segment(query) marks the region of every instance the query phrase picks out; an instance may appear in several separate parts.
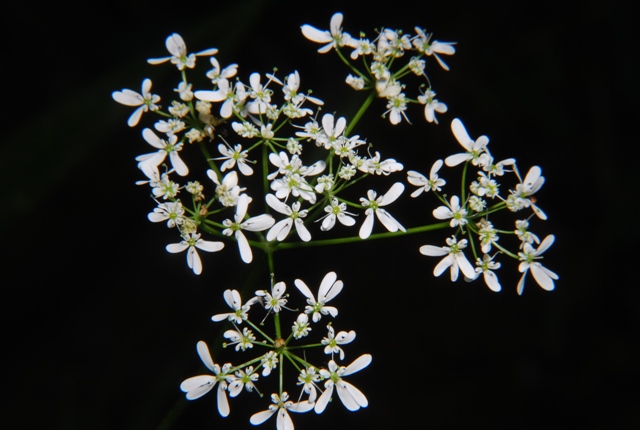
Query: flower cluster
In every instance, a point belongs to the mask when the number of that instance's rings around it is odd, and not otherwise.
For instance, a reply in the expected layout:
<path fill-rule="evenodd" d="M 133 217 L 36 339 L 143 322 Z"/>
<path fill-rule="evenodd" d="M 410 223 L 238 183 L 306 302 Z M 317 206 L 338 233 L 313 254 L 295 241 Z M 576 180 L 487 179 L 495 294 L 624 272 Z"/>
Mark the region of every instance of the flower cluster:
<path fill-rule="evenodd" d="M 165 41 L 170 55 L 147 60 L 152 65 L 168 64 L 176 68 L 180 82 L 167 94 L 154 94 L 151 79 L 143 79 L 140 93 L 126 88 L 111 95 L 116 102 L 135 108 L 127 122 L 131 128 L 155 116 L 142 130 L 142 139 L 153 148 L 134 158 L 144 178 L 136 183 L 149 189 L 155 206 L 148 214 L 149 221 L 166 226 L 175 236 L 165 248 L 171 254 L 186 252 L 187 266 L 198 276 L 206 265 L 202 253 L 219 253 L 235 247 L 242 263 L 253 263 L 255 251 L 264 252 L 269 273 L 276 274 L 276 251 L 349 243 L 447 230 L 446 245 L 423 244 L 420 254 L 440 258 L 432 272 L 436 277 L 448 270 L 452 282 L 462 275 L 468 282 L 482 278 L 492 292 L 503 289 L 497 275 L 507 257 L 521 274 L 515 290 L 522 295 L 527 273 L 545 290 L 553 290 L 559 277 L 539 261 L 555 240 L 554 234 L 541 239 L 530 228 L 530 222 L 546 221 L 547 215 L 538 205 L 538 193 L 545 181 L 540 166 L 532 166 L 523 177 L 514 158 L 495 160 L 488 147 L 489 137 L 471 138 L 460 118 L 450 120 L 454 148 L 448 157 L 426 162 L 427 176 L 418 170 L 406 170 L 403 162 L 387 157 L 363 135 L 354 133 L 367 109 L 383 104 L 385 123 L 395 127 L 409 123 L 408 105 L 417 104 L 423 108 L 426 122 L 435 125 L 450 109 L 436 98 L 426 67 L 434 60 L 445 71 L 450 69 L 441 57 L 455 54 L 454 43 L 437 41 L 420 26 L 410 33 L 383 27 L 372 40 L 361 31 L 357 39 L 342 29 L 343 14 L 335 13 L 326 31 L 306 24 L 301 27 L 302 36 L 320 45 L 319 53 L 335 52 L 350 72 L 341 84 L 355 90 L 362 103 L 355 113 L 324 112 L 324 102 L 304 86 L 300 71 L 251 71 L 245 75 L 237 64 L 220 62 L 216 47 L 189 54 L 182 36 L 173 33 Z M 197 351 L 211 374 L 186 379 L 180 387 L 192 400 L 217 387 L 218 410 L 223 417 L 229 415 L 229 399 L 244 391 L 257 392 L 262 379 L 278 371 L 280 383 L 271 396 L 272 405 L 250 417 L 251 424 L 260 424 L 276 414 L 277 429 L 294 429 L 289 412 L 323 412 L 335 390 L 347 410 L 368 406 L 366 396 L 342 378 L 362 369 L 372 361 L 368 353 L 343 366 L 344 346 L 354 339 L 355 331 L 337 331 L 329 324 L 321 341 L 303 344 L 324 317 L 337 317 L 337 308 L 327 305 L 343 288 L 332 271 L 324 277 L 317 298 L 299 278 L 294 284 L 307 301 L 306 309 L 292 322 L 290 335 L 283 335 L 280 316 L 289 310 L 285 282 L 272 283 L 271 290 L 258 290 L 244 305 L 237 290 L 226 290 L 223 297 L 232 311 L 213 315 L 214 322 L 228 321 L 234 327 L 223 333 L 227 345 L 240 353 L 259 351 L 259 355 L 238 365 L 215 363 L 205 342 L 198 342 Z M 413 187 L 407 202 L 432 195 L 438 202 L 428 207 L 423 225 L 410 226 L 398 205 L 407 187 Z M 257 306 L 274 320 L 275 335 L 269 335 L 248 319 Z M 291 396 L 283 385 L 284 361 L 294 365 L 300 394 Z M 319 346 L 330 358 L 327 365 L 313 364 L 296 352 Z M 461 170 L 459 193 L 447 191 L 452 182 L 447 169 Z M 199 75 L 207 84 L 197 84 L 196 64 L 208 60 L 207 71 Z M 423 163 L 415 156 L 409 163 Z"/>
<path fill-rule="evenodd" d="M 262 381 L 273 373 L 280 374 L 276 390 L 271 396 L 272 404 L 265 410 L 251 415 L 250 422 L 255 425 L 261 424 L 275 414 L 278 430 L 290 430 L 294 428 L 289 412 L 304 413 L 312 410 L 319 414 L 325 410 L 335 391 L 342 404 L 351 412 L 368 406 L 366 395 L 344 378 L 370 365 L 372 358 L 369 354 L 362 355 L 347 365 L 340 364 L 345 358 L 345 351 L 341 348 L 355 340 L 355 331 L 335 331 L 331 322 L 326 325 L 326 335 L 318 342 L 306 341 L 317 329 L 315 325 L 321 322 L 323 316 L 335 318 L 338 314 L 337 307 L 326 305 L 341 292 L 343 285 L 334 272 L 329 272 L 323 278 L 316 297 L 303 280 L 295 279 L 295 287 L 307 299 L 304 312 L 299 313 L 292 324 L 290 334 L 284 335 L 281 315 L 287 310 L 288 297 L 285 282 L 278 282 L 272 285 L 270 290 L 258 290 L 253 297 L 244 303 L 238 290 L 225 290 L 224 298 L 231 311 L 213 315 L 212 320 L 216 322 L 228 321 L 232 327 L 224 332 L 224 347 L 234 347 L 235 351 L 242 353 L 255 351 L 258 355 L 253 358 L 241 360 L 242 364 L 225 363 L 221 365 L 214 362 L 207 344 L 203 341 L 197 342 L 197 352 L 211 374 L 193 376 L 183 381 L 180 387 L 189 400 L 197 399 L 216 387 L 217 405 L 220 416 L 227 417 L 230 412 L 229 397 L 235 398 L 244 391 L 261 395 L 258 385 L 266 384 Z M 262 323 L 256 324 L 250 320 L 249 313 L 256 313 L 252 308 L 259 307 L 261 311 L 273 317 L 275 336 L 264 333 Z M 322 348 L 325 356 L 330 356 L 327 366 L 314 364 L 309 360 L 307 352 L 313 348 Z M 296 375 L 295 384 L 299 387 L 286 392 L 284 385 L 285 363 L 290 363 Z M 298 395 L 290 395 L 294 390 L 298 391 Z M 302 357 L 297 351 L 305 351 Z M 264 315 L 260 315 L 261 321 L 265 319 Z"/>

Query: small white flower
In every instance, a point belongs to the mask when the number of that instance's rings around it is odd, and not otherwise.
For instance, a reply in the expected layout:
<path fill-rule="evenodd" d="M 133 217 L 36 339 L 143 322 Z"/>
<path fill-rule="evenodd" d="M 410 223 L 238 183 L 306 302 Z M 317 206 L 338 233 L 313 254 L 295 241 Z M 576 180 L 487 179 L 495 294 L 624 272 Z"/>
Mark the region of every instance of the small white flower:
<path fill-rule="evenodd" d="M 270 375 L 271 371 L 276 368 L 279 361 L 278 356 L 275 351 L 269 351 L 261 357 L 261 364 L 263 368 L 262 376 L 266 377 L 266 376 Z"/>
<path fill-rule="evenodd" d="M 317 322 L 321 320 L 321 315 L 330 315 L 335 318 L 338 313 L 337 308 L 330 306 L 326 306 L 327 303 L 339 294 L 343 287 L 343 282 L 337 279 L 336 272 L 329 272 L 324 277 L 319 288 L 317 301 L 308 286 L 301 279 L 296 279 L 294 282 L 296 286 L 307 299 L 308 304 L 305 308 L 305 313 L 312 315 L 313 322 Z"/>
<path fill-rule="evenodd" d="M 428 89 L 423 95 L 418 96 L 418 100 L 420 103 L 425 105 L 424 113 L 425 115 L 425 119 L 429 122 L 433 122 L 438 123 L 435 113 L 443 113 L 447 112 L 447 105 L 443 103 L 438 101 L 435 97 L 436 93 Z"/>
<path fill-rule="evenodd" d="M 180 243 L 170 244 L 166 246 L 166 250 L 171 253 L 178 253 L 187 250 L 187 259 L 188 267 L 192 269 L 197 276 L 202 273 L 202 264 L 196 248 L 208 252 L 217 252 L 224 248 L 224 242 L 219 242 L 207 241 L 200 238 L 200 233 L 191 233 L 188 235 L 184 235 L 183 239 Z"/>
<path fill-rule="evenodd" d="M 292 327 L 292 334 L 295 339 L 299 339 L 308 335 L 309 331 L 313 330 L 309 326 L 309 321 L 308 316 L 305 312 L 298 315 L 298 316 Z"/>
<path fill-rule="evenodd" d="M 216 172 L 209 168 L 206 173 L 216 186 L 216 195 L 220 203 L 227 207 L 237 206 L 240 195 L 245 189 L 240 187 L 238 184 L 238 175 L 236 171 L 232 171 L 226 174 L 220 182 Z"/>
<path fill-rule="evenodd" d="M 287 301 L 285 293 L 286 289 L 286 284 L 282 281 L 277 283 L 272 286 L 271 292 L 264 290 L 259 290 L 255 292 L 256 296 L 267 310 L 271 310 L 272 309 L 274 313 L 279 313 L 285 305 Z"/>
<path fill-rule="evenodd" d="M 291 207 L 281 201 L 272 194 L 266 194 L 266 201 L 269 206 L 278 212 L 288 216 L 286 218 L 274 224 L 268 232 L 266 237 L 268 241 L 276 240 L 282 241 L 288 236 L 292 226 L 294 225 L 300 239 L 306 242 L 311 241 L 311 236 L 305 225 L 303 220 L 307 215 L 308 210 L 300 210 L 300 201 L 294 202 Z"/>
<path fill-rule="evenodd" d="M 185 211 L 180 201 L 175 202 L 171 202 L 159 203 L 152 213 L 148 213 L 148 219 L 152 222 L 160 222 L 167 221 L 167 227 L 171 228 L 182 225 L 184 222 L 184 215 Z"/>
<path fill-rule="evenodd" d="M 449 69 L 448 65 L 442 60 L 438 54 L 448 55 L 452 55 L 455 53 L 454 42 L 447 42 L 431 41 L 432 33 L 427 33 L 422 29 L 418 27 L 414 27 L 418 35 L 413 40 L 413 44 L 419 52 L 423 52 L 427 55 L 433 55 L 443 69 L 448 71 Z"/>
<path fill-rule="evenodd" d="M 475 269 L 467 259 L 462 251 L 467 246 L 468 240 L 463 239 L 458 242 L 454 235 L 446 240 L 448 246 L 439 247 L 431 245 L 422 245 L 419 250 L 421 254 L 429 256 L 444 256 L 444 258 L 438 263 L 434 269 L 434 276 L 438 277 L 448 268 L 450 268 L 451 281 L 455 282 L 458 277 L 460 269 L 466 277 L 472 279 L 475 277 Z"/>
<path fill-rule="evenodd" d="M 362 77 L 349 74 L 346 79 L 346 83 L 350 86 L 355 90 L 358 91 L 363 89 L 365 84 L 364 80 Z"/>
<path fill-rule="evenodd" d="M 222 222 L 225 227 L 222 233 L 228 236 L 234 235 L 238 243 L 241 259 L 246 263 L 252 262 L 252 253 L 250 245 L 242 230 L 251 231 L 261 231 L 269 229 L 273 225 L 275 221 L 270 215 L 264 214 L 244 220 L 251 199 L 247 194 L 242 194 L 238 199 L 234 221 L 227 219 Z"/>
<path fill-rule="evenodd" d="M 256 301 L 252 299 L 243 306 L 241 297 L 238 291 L 228 289 L 224 291 L 223 296 L 227 304 L 233 311 L 233 312 L 217 314 L 211 317 L 212 321 L 217 322 L 225 320 L 225 319 L 233 322 L 236 324 L 240 324 L 249 317 L 247 314 L 251 306 Z"/>
<path fill-rule="evenodd" d="M 360 239 L 365 239 L 369 237 L 373 227 L 374 217 L 374 213 L 382 224 L 391 232 L 395 232 L 399 230 L 406 232 L 405 228 L 382 207 L 394 202 L 402 193 L 404 189 L 404 185 L 400 182 L 394 183 L 386 194 L 378 197 L 374 190 L 369 190 L 367 194 L 367 198 L 360 198 L 361 205 L 366 208 L 365 213 L 366 217 L 360 229 L 359 233 Z"/>
<path fill-rule="evenodd" d="M 236 345 L 235 350 L 238 351 L 241 349 L 244 351 L 249 348 L 253 348 L 253 343 L 256 339 L 252 332 L 248 327 L 244 327 L 241 334 L 238 330 L 228 330 L 224 332 L 223 336 L 232 342 L 225 346 Z"/>
<path fill-rule="evenodd" d="M 364 394 L 357 388 L 350 383 L 343 380 L 343 377 L 348 376 L 361 370 L 369 365 L 373 358 L 368 354 L 363 354 L 346 367 L 338 366 L 333 359 L 328 362 L 328 369 L 321 369 L 320 372 L 323 378 L 326 379 L 324 392 L 317 400 L 314 407 L 315 412 L 319 414 L 323 412 L 331 398 L 335 387 L 339 397 L 344 406 L 350 411 L 354 411 L 368 406 L 368 401 Z"/>
<path fill-rule="evenodd" d="M 231 169 L 237 165 L 240 172 L 246 176 L 250 176 L 253 174 L 253 170 L 247 163 L 247 159 L 248 155 L 247 150 L 242 151 L 242 145 L 236 144 L 232 149 L 228 144 L 226 145 L 222 143 L 218 145 L 218 150 L 224 157 L 214 158 L 214 160 L 225 160 L 220 169 L 223 172 Z"/>
<path fill-rule="evenodd" d="M 520 296 L 523 293 L 525 277 L 530 270 L 536 282 L 545 290 L 550 291 L 555 288 L 554 281 L 559 279 L 558 275 L 543 266 L 536 260 L 543 259 L 541 255 L 552 245 L 555 239 L 555 235 L 548 235 L 540 244 L 537 249 L 528 243 L 524 243 L 522 251 L 518 253 L 520 261 L 519 270 L 522 274 L 517 287 L 517 292 Z"/>
<path fill-rule="evenodd" d="M 217 404 L 220 415 L 224 417 L 228 416 L 230 411 L 228 400 L 226 394 L 228 380 L 234 377 L 228 373 L 231 367 L 230 364 L 225 364 L 222 368 L 212 360 L 208 347 L 204 341 L 197 342 L 197 351 L 202 361 L 208 369 L 214 373 L 214 375 L 205 375 L 195 376 L 184 380 L 180 386 L 181 390 L 186 393 L 187 400 L 193 400 L 201 397 L 207 393 L 218 383 L 217 398 Z"/>
<path fill-rule="evenodd" d="M 321 375 L 317 371 L 315 367 L 311 366 L 301 370 L 299 375 L 297 385 L 303 385 L 302 391 L 308 395 L 308 400 L 310 403 L 314 403 L 317 397 L 317 392 L 316 387 L 317 383 L 321 381 Z"/>
<path fill-rule="evenodd" d="M 154 65 L 161 64 L 168 61 L 177 66 L 178 69 L 182 71 L 186 68 L 194 68 L 197 55 L 198 56 L 209 56 L 214 55 L 219 51 L 215 48 L 213 48 L 193 54 L 187 54 L 186 44 L 181 36 L 176 33 L 174 33 L 166 39 L 166 47 L 171 56 L 167 57 L 148 59 L 148 63 Z"/>
<path fill-rule="evenodd" d="M 180 157 L 178 153 L 183 149 L 183 142 L 177 143 L 177 136 L 173 134 L 168 135 L 168 140 L 161 139 L 150 128 L 145 128 L 143 131 L 143 138 L 153 147 L 158 148 L 157 152 L 145 154 L 136 157 L 136 161 L 143 163 L 147 163 L 158 167 L 165 159 L 168 154 L 173 168 L 180 176 L 185 176 L 189 173 L 189 169 Z"/>
<path fill-rule="evenodd" d="M 494 271 L 501 267 L 501 264 L 493 261 L 491 256 L 484 254 L 482 259 L 478 258 L 476 262 L 476 277 L 482 274 L 484 280 L 486 284 L 492 291 L 497 292 L 501 291 L 501 286 L 498 280 L 497 276 Z"/>
<path fill-rule="evenodd" d="M 429 180 L 423 175 L 416 171 L 407 171 L 407 181 L 411 184 L 420 187 L 411 194 L 411 197 L 418 197 L 422 192 L 437 191 L 441 191 L 441 187 L 445 185 L 446 181 L 438 176 L 437 172 L 439 171 L 443 164 L 443 160 L 439 159 L 433 164 L 430 172 Z"/>
<path fill-rule="evenodd" d="M 271 397 L 273 404 L 269 406 L 267 410 L 253 414 L 250 419 L 251 424 L 256 425 L 261 424 L 268 419 L 275 413 L 277 413 L 277 417 L 276 426 L 277 430 L 294 430 L 294 425 L 292 420 L 288 413 L 289 411 L 299 413 L 308 412 L 313 408 L 313 404 L 308 401 L 303 401 L 295 403 L 289 400 L 288 392 L 282 392 L 281 396 L 275 393 L 272 394 Z"/>
<path fill-rule="evenodd" d="M 321 343 L 325 346 L 324 350 L 325 354 L 331 354 L 333 358 L 333 353 L 339 353 L 340 357 L 340 360 L 344 360 L 344 352 L 340 346 L 347 344 L 351 342 L 355 339 L 356 335 L 355 331 L 352 330 L 348 332 L 344 331 L 340 331 L 336 335 L 333 328 L 331 325 L 327 325 L 328 332 L 328 336 L 322 339 Z"/>
<path fill-rule="evenodd" d="M 124 89 L 121 91 L 116 91 L 112 93 L 112 96 L 115 101 L 126 106 L 139 106 L 131 115 L 128 120 L 128 124 L 131 128 L 137 125 L 143 112 L 154 111 L 160 108 L 157 104 L 161 99 L 159 95 L 154 95 L 150 93 L 152 83 L 150 79 L 145 79 L 142 83 L 141 94 L 140 94 L 128 89 Z"/>
<path fill-rule="evenodd" d="M 525 177 L 516 187 L 515 191 L 511 192 L 515 199 L 519 201 L 522 206 L 527 207 L 531 207 L 536 215 L 542 220 L 546 220 L 547 218 L 546 214 L 535 204 L 535 198 L 530 197 L 534 194 L 541 188 L 545 181 L 545 178 L 541 174 L 541 169 L 537 166 L 532 166 Z M 518 176 L 520 178 L 519 173 Z"/>
<path fill-rule="evenodd" d="M 228 79 L 234 77 L 237 73 L 238 65 L 234 63 L 222 69 L 218 61 L 215 57 L 211 57 L 210 60 L 213 69 L 207 72 L 206 76 L 210 79 L 215 86 L 222 79 Z"/>
<path fill-rule="evenodd" d="M 483 165 L 485 160 L 482 156 L 489 141 L 487 136 L 481 136 L 475 141 L 470 138 L 462 122 L 458 118 L 452 119 L 451 128 L 453 133 L 459 143 L 467 152 L 451 155 L 445 159 L 445 164 L 450 167 L 456 166 L 464 162 L 471 160 L 474 166 Z"/>
<path fill-rule="evenodd" d="M 447 206 L 441 206 L 433 210 L 433 216 L 437 219 L 444 220 L 451 219 L 450 224 L 451 227 L 464 226 L 467 222 L 466 215 L 467 217 L 467 210 L 460 206 L 459 197 L 455 195 L 451 197 L 450 202 Z"/>
<path fill-rule="evenodd" d="M 328 214 L 318 220 L 322 220 L 321 231 L 328 231 L 333 228 L 337 219 L 342 224 L 346 226 L 353 226 L 356 222 L 354 218 L 355 214 L 346 211 L 346 203 L 337 201 L 339 200 L 335 197 L 331 199 L 331 204 L 326 206 L 324 210 Z"/>
<path fill-rule="evenodd" d="M 235 373 L 235 378 L 229 385 L 228 390 L 231 397 L 235 397 L 239 395 L 244 387 L 248 392 L 252 392 L 255 388 L 254 382 L 258 381 L 259 374 L 254 371 L 253 366 L 248 366 L 245 371 L 238 369 Z"/>
<path fill-rule="evenodd" d="M 343 47 L 345 45 L 353 48 L 357 48 L 357 41 L 352 38 L 348 33 L 343 33 L 341 27 L 343 19 L 343 15 L 340 13 L 335 13 L 332 17 L 330 23 L 330 31 L 325 31 L 319 30 L 310 25 L 306 24 L 301 27 L 301 31 L 306 38 L 316 43 L 327 44 L 318 49 L 318 53 L 327 53 L 333 48 Z"/>

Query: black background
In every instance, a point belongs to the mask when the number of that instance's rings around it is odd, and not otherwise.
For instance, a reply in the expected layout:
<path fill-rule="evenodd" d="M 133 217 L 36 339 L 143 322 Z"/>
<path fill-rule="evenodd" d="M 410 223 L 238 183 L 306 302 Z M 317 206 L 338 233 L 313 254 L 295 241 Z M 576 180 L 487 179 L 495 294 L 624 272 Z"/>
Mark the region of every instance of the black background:
<path fill-rule="evenodd" d="M 182 380 L 201 371 L 194 345 L 200 338 L 214 344 L 219 328 L 208 317 L 223 310 L 222 290 L 237 287 L 246 279 L 247 267 L 232 255 L 234 246 L 205 260 L 204 274 L 196 278 L 186 266 L 183 255 L 169 255 L 163 247 L 175 237 L 145 218 L 153 206 L 145 190 L 133 184 L 141 178 L 133 157 L 149 150 L 137 130 L 125 126 L 130 110 L 112 101 L 112 90 L 138 89 L 143 78 L 151 77 L 157 89 L 176 83 L 174 67 L 149 67 L 145 58 L 165 56 L 164 40 L 172 31 L 182 34 L 191 53 L 215 46 L 221 63 L 239 62 L 241 77 L 278 67 L 284 74 L 297 67 L 303 79 L 332 110 L 345 92 L 341 79 L 346 72 L 333 57 L 316 55 L 317 46 L 302 38 L 298 27 L 305 22 L 326 29 L 333 11 L 345 12 L 344 29 L 353 35 L 384 26 L 411 31 L 416 24 L 434 32 L 438 40 L 458 42 L 448 73 L 431 64 L 430 75 L 439 98 L 450 106 L 439 126 L 424 125 L 419 110 L 413 110 L 414 126 L 373 125 L 358 131 L 410 168 L 427 173 L 432 160 L 459 150 L 447 126 L 454 115 L 461 118 L 472 136 L 488 134 L 496 158 L 515 156 L 523 165 L 539 164 L 547 181 L 538 199 L 550 219 L 534 232 L 557 235 L 544 263 L 561 276 L 554 292 L 544 292 L 529 278 L 523 297 L 516 296 L 517 273 L 500 275 L 504 291 L 492 294 L 483 284 L 432 278 L 434 259 L 421 256 L 416 249 L 424 243 L 440 243 L 447 233 L 322 249 L 309 256 L 282 254 L 282 278 L 291 289 L 298 276 L 315 290 L 326 270 L 335 270 L 347 286 L 335 302 L 341 312 L 335 327 L 356 330 L 359 338 L 347 349 L 347 361 L 366 351 L 375 357 L 370 367 L 350 379 L 370 398 L 369 408 L 350 414 L 335 400 L 319 418 L 314 413 L 293 416 L 297 428 L 407 428 L 640 428 L 638 350 L 640 295 L 635 274 L 638 235 L 635 160 L 638 85 L 637 48 L 633 15 L 623 2 L 521 2 L 517 3 L 397 2 L 309 3 L 250 1 L 222 4 L 214 2 L 163 6 L 150 2 L 115 1 L 75 7 L 18 3 L 3 18 L 4 130 L 0 155 L 0 181 L 4 190 L 1 213 L 3 386 L 4 390 L 0 427 L 10 429 L 158 429 L 251 428 L 248 417 L 270 403 L 244 394 L 231 401 L 231 417 L 219 417 L 212 394 L 190 403 L 177 388 Z M 432 212 L 426 197 L 419 212 L 395 214 L 409 225 Z M 268 287 L 266 275 L 256 289 Z"/>

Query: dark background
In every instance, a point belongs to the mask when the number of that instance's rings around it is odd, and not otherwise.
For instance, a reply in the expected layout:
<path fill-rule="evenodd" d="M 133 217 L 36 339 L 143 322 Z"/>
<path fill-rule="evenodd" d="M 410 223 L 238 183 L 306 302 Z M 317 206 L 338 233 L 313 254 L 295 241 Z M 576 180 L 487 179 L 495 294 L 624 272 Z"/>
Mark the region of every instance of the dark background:
<path fill-rule="evenodd" d="M 544 292 L 529 278 L 522 298 L 514 292 L 518 274 L 501 274 L 502 293 L 492 293 L 480 281 L 470 284 L 433 278 L 431 271 L 437 260 L 417 254 L 420 244 L 441 242 L 447 233 L 322 249 L 312 262 L 305 256 L 282 254 L 283 279 L 291 289 L 298 276 L 315 290 L 325 272 L 333 268 L 347 285 L 335 303 L 341 312 L 335 323 L 338 329 L 355 329 L 359 338 L 347 349 L 347 361 L 366 351 L 374 356 L 371 367 L 350 378 L 370 399 L 369 408 L 351 414 L 336 400 L 323 415 L 294 415 L 295 428 L 408 428 L 600 428 L 633 429 L 640 428 L 638 350 L 640 295 L 635 274 L 638 235 L 635 162 L 638 74 L 634 15 L 623 2 L 518 2 L 397 2 L 307 3 L 255 1 L 164 6 L 149 2 L 114 1 L 78 7 L 17 3 L 3 17 L 4 130 L 0 155 L 0 182 L 5 190 L 0 211 L 4 397 L 0 422 L 2 429 L 158 429 L 251 428 L 249 416 L 269 404 L 246 395 L 231 400 L 231 416 L 223 420 L 216 411 L 214 394 L 188 403 L 178 388 L 180 381 L 201 371 L 194 344 L 202 339 L 214 345 L 219 328 L 208 319 L 224 309 L 222 290 L 241 286 L 247 272 L 229 243 L 227 252 L 206 257 L 204 274 L 197 278 L 186 266 L 183 255 L 169 255 L 163 247 L 175 237 L 145 218 L 154 205 L 135 181 L 141 179 L 133 157 L 149 150 L 139 131 L 125 126 L 131 110 L 112 101 L 112 90 L 138 89 L 143 78 L 151 77 L 156 89 L 175 84 L 175 68 L 147 65 L 146 58 L 165 56 L 164 40 L 172 31 L 182 34 L 191 53 L 215 46 L 221 63 L 239 62 L 241 77 L 277 66 L 284 74 L 297 67 L 305 83 L 335 109 L 344 91 L 341 81 L 346 72 L 332 56 L 316 56 L 317 46 L 302 38 L 298 27 L 305 22 L 326 29 L 333 11 L 345 12 L 344 29 L 353 35 L 384 26 L 411 31 L 416 24 L 434 32 L 438 40 L 458 42 L 456 55 L 447 59 L 450 73 L 431 63 L 430 74 L 439 98 L 450 106 L 439 126 L 424 126 L 419 110 L 413 110 L 414 125 L 356 129 L 409 167 L 427 173 L 432 159 L 458 151 L 447 124 L 455 116 L 461 118 L 472 136 L 487 134 L 497 158 L 514 156 L 524 165 L 539 164 L 547 181 L 538 199 L 550 219 L 533 231 L 557 236 L 543 263 L 560 275 L 554 292 Z M 431 215 L 433 201 L 422 197 L 423 213 L 394 213 L 403 221 Z M 255 289 L 267 287 L 266 276 Z"/>

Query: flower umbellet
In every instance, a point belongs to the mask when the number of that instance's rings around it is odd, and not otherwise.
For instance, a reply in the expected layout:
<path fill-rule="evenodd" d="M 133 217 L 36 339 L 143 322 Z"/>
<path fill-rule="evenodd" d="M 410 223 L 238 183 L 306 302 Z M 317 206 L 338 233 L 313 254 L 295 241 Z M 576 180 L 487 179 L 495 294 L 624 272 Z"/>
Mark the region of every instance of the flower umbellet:
<path fill-rule="evenodd" d="M 152 210 L 146 214 L 149 221 L 168 230 L 168 253 L 187 251 L 187 265 L 196 276 L 238 257 L 253 273 L 267 268 L 271 278 L 270 288 L 251 286 L 224 289 L 223 298 L 228 308 L 212 315 L 213 322 L 227 324 L 219 330 L 223 346 L 250 359 L 215 364 L 204 342 L 198 343 L 197 352 L 212 374 L 189 378 L 180 386 L 191 400 L 217 387 L 218 410 L 223 417 L 230 413 L 229 397 L 271 393 L 272 404 L 251 415 L 250 423 L 261 424 L 276 414 L 276 428 L 293 430 L 292 412 L 324 411 L 335 392 L 347 409 L 354 411 L 369 405 L 365 395 L 343 378 L 367 367 L 373 358 L 365 353 L 346 367 L 341 363 L 355 337 L 355 330 L 338 330 L 336 297 L 344 288 L 334 271 L 327 271 L 315 294 L 297 274 L 291 274 L 296 289 L 287 289 L 284 281 L 273 282 L 297 268 L 279 259 L 290 250 L 310 253 L 319 246 L 344 246 L 365 240 L 372 242 L 407 235 L 421 235 L 427 244 L 411 251 L 437 258 L 432 273 L 437 277 L 448 271 L 452 283 L 462 275 L 468 282 L 484 283 L 491 292 L 514 290 L 521 295 L 528 272 L 543 290 L 554 290 L 558 275 L 539 262 L 555 240 L 554 234 L 538 239 L 538 225 L 549 218 L 539 205 L 545 180 L 540 165 L 530 166 L 523 177 L 515 158 L 494 159 L 488 135 L 472 138 L 461 118 L 449 116 L 457 107 L 436 97 L 436 78 L 454 66 L 455 42 L 441 42 L 423 27 L 377 29 L 372 36 L 343 27 L 349 22 L 340 12 L 321 24 L 302 24 L 301 34 L 320 55 L 336 55 L 345 67 L 322 76 L 337 81 L 350 101 L 343 106 L 325 106 L 321 95 L 309 89 L 304 69 L 243 70 L 241 62 L 226 62 L 215 47 L 191 54 L 183 37 L 173 32 L 165 41 L 167 52 L 147 60 L 154 67 L 170 66 L 178 81 L 163 91 L 151 91 L 151 79 L 142 79 L 141 92 L 125 89 L 111 93 L 116 103 L 135 108 L 126 121 L 130 127 L 141 126 L 142 141 L 154 148 L 134 157 L 143 178 L 135 183 L 150 190 Z M 367 135 L 369 122 L 361 119 L 372 110 L 403 144 L 402 159 L 389 158 L 384 150 L 398 145 Z M 439 127 L 448 123 L 449 137 L 440 146 L 401 136 L 406 128 Z M 508 269 L 521 275 L 518 284 L 507 283 L 501 274 Z M 283 376 L 286 367 L 297 380 L 297 387 L 285 388 Z M 448 156 L 423 157 L 432 148 L 446 148 Z M 331 259 L 309 255 L 314 267 Z M 265 383 L 272 374 L 280 375 L 274 387 Z M 430 236 L 437 230 L 445 231 L 444 239 Z M 246 291 L 255 291 L 254 296 L 241 300 Z M 408 198 L 404 192 L 406 184 L 413 188 Z M 273 319 L 270 333 L 266 319 Z M 266 258 L 253 258 L 259 252 Z"/>

